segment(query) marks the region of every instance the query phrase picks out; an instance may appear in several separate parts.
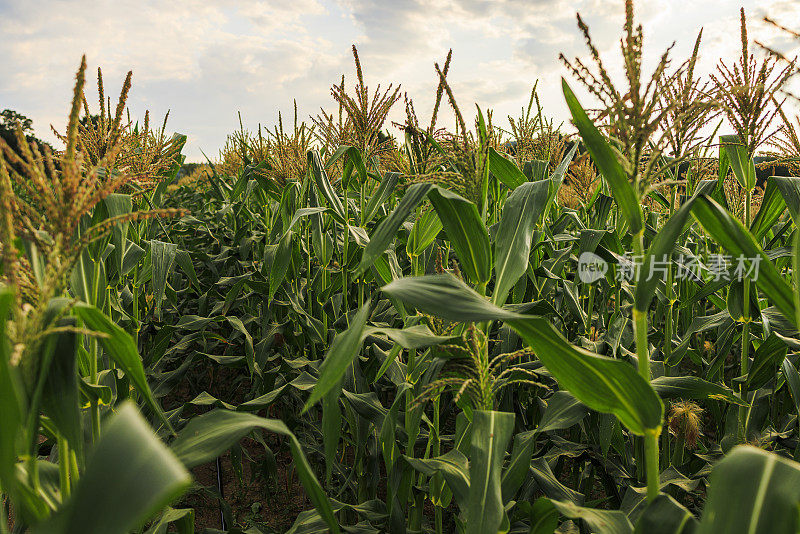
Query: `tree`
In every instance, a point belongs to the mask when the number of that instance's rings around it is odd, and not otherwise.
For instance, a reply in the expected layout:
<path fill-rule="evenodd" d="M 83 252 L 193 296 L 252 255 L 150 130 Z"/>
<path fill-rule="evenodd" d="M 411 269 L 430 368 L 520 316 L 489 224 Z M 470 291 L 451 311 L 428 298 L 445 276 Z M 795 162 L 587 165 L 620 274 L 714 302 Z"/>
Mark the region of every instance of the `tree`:
<path fill-rule="evenodd" d="M 22 128 L 22 132 L 27 136 L 33 134 L 32 120 L 21 114 L 11 109 L 4 109 L 0 114 L 0 130 L 4 133 L 13 133 L 16 129 L 18 125 Z"/>

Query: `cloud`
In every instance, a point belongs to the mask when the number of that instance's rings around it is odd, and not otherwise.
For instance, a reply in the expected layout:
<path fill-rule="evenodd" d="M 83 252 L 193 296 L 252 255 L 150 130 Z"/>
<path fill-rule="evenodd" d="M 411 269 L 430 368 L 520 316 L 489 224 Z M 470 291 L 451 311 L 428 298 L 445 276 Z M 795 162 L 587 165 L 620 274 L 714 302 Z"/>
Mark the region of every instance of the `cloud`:
<path fill-rule="evenodd" d="M 339 51 L 332 53 L 333 44 L 322 37 L 313 36 L 303 21 L 326 16 L 326 8 L 314 0 L 300 0 L 292 3 L 208 2 L 185 0 L 170 2 L 40 2 L 38 6 L 16 4 L 0 10 L 0 31 L 6 37 L 0 45 L 3 71 L 11 74 L 0 78 L 0 102 L 34 118 L 38 134 L 48 138 L 48 124 L 63 126 L 79 57 L 85 52 L 90 64 L 90 92 L 93 85 L 93 68 L 102 65 L 107 94 L 117 90 L 127 70 L 134 70 L 134 84 L 129 103 L 134 112 L 143 114 L 142 104 L 161 114 L 172 108 L 170 127 L 189 133 L 191 154 L 196 160 L 200 148 L 212 153 L 224 142 L 226 127 L 236 120 L 237 109 L 252 111 L 259 118 L 268 114 L 270 121 L 276 108 L 285 103 L 290 107 L 294 89 L 301 86 L 323 98 L 345 59 Z M 195 129 L 210 131 L 209 124 L 219 132 L 212 135 L 194 136 Z"/>
<path fill-rule="evenodd" d="M 345 73 L 349 87 L 355 82 L 350 45 L 356 42 L 369 86 L 401 82 L 423 119 L 430 112 L 438 80 L 432 63 L 442 63 L 449 47 L 455 49 L 449 79 L 464 114 L 471 115 L 475 102 L 495 109 L 495 118 L 517 113 L 527 102 L 531 86 L 537 79 L 544 108 L 561 121 L 567 116 L 560 90 L 560 78 L 564 73 L 557 54 L 586 57 L 585 45 L 575 23 L 575 12 L 580 10 L 613 77 L 621 74 L 618 43 L 623 17 L 623 3 L 604 0 L 307 0 L 282 1 L 212 0 L 134 1 L 40 0 L 31 2 L 0 3 L 0 69 L 0 108 L 10 107 L 34 119 L 38 134 L 47 137 L 50 122 L 62 128 L 80 55 L 86 53 L 92 69 L 102 65 L 108 93 L 114 94 L 129 68 L 135 72 L 129 105 L 138 117 L 148 108 L 157 116 L 171 109 L 170 128 L 189 134 L 188 154 L 191 160 L 201 160 L 201 150 L 212 156 L 224 142 L 226 133 L 238 126 L 237 111 L 241 111 L 247 127 L 274 122 L 278 112 L 291 113 L 293 99 L 297 98 L 301 119 L 317 112 L 320 106 L 334 110 L 328 89 Z M 701 26 L 705 29 L 700 71 L 711 72 L 720 58 L 734 58 L 738 50 L 738 0 L 711 0 L 690 6 L 662 0 L 641 0 L 636 3 L 636 16 L 644 26 L 646 63 L 651 66 L 665 48 L 675 41 L 674 58 L 686 57 Z M 785 51 L 794 52 L 798 44 L 757 21 L 766 13 L 791 26 L 800 14 L 798 3 L 790 0 L 746 0 L 752 35 Z M 402 121 L 400 105 L 390 117 Z"/>

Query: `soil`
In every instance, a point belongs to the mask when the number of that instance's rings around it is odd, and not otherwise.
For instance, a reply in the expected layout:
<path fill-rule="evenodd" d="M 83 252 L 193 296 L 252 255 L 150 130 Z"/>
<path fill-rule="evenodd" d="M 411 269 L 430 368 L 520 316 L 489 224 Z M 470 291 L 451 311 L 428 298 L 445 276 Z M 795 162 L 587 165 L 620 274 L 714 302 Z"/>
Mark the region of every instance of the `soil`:
<path fill-rule="evenodd" d="M 234 472 L 230 453 L 226 453 L 221 459 L 223 478 L 223 493 L 226 504 L 230 507 L 230 514 L 227 518 L 229 529 L 233 526 L 248 527 L 253 525 L 266 526 L 278 532 L 285 532 L 292 524 L 299 513 L 312 507 L 294 473 L 291 456 L 276 458 L 278 464 L 277 477 L 271 481 L 266 481 L 261 473 L 254 473 L 254 467 L 259 464 L 243 460 L 241 482 Z M 199 533 L 204 528 L 222 528 L 222 511 L 217 495 L 217 478 L 216 463 L 212 462 L 196 468 L 192 470 L 197 489 L 185 497 L 180 505 L 195 508 L 195 526 Z M 264 456 L 263 447 L 254 440 L 248 439 L 242 443 L 243 451 L 257 461 Z M 229 524 L 232 519 L 235 525 Z"/>
<path fill-rule="evenodd" d="M 275 473 L 266 474 L 263 468 L 267 455 L 262 445 L 257 441 L 249 437 L 240 441 L 241 457 L 237 465 L 241 465 L 241 473 L 237 473 L 229 451 L 219 458 L 222 469 L 222 492 L 224 503 L 220 503 L 216 461 L 191 469 L 196 486 L 174 507 L 189 507 L 195 509 L 195 529 L 201 533 L 205 528 L 222 529 L 222 517 L 224 509 L 227 528 L 257 526 L 266 532 L 285 532 L 293 523 L 299 513 L 313 507 L 295 473 L 291 454 L 281 445 L 281 437 L 264 433 L 263 438 L 275 455 Z M 209 410 L 187 404 L 198 392 L 193 392 L 190 383 L 197 384 L 210 394 L 233 404 L 238 404 L 245 401 L 244 392 L 249 389 L 248 384 L 234 386 L 236 377 L 241 377 L 241 370 L 218 367 L 212 372 L 204 365 L 196 371 L 191 371 L 162 401 L 165 411 L 184 405 L 183 418 Z M 265 412 L 257 415 L 270 417 Z"/>

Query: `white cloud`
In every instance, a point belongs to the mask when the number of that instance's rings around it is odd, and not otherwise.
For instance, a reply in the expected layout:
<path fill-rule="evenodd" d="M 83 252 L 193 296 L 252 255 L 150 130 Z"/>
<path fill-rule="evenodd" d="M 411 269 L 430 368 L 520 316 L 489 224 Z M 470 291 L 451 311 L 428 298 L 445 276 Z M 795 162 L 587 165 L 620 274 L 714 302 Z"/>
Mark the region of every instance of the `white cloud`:
<path fill-rule="evenodd" d="M 47 138 L 48 124 L 63 125 L 79 55 L 86 52 L 91 68 L 103 66 L 107 91 L 113 96 L 128 69 L 135 71 L 130 103 L 132 110 L 140 116 L 147 107 L 158 115 L 172 109 L 170 126 L 191 136 L 187 149 L 192 160 L 200 160 L 200 150 L 212 155 L 238 123 L 236 112 L 241 111 L 248 126 L 275 121 L 279 109 L 288 114 L 296 97 L 302 118 L 317 112 L 320 106 L 331 108 L 329 86 L 345 73 L 350 86 L 354 79 L 350 43 L 357 43 L 369 86 L 401 82 L 423 118 L 430 110 L 437 81 L 432 62 L 442 63 L 449 47 L 455 50 L 449 78 L 462 110 L 469 115 L 476 102 L 495 109 L 496 121 L 526 104 L 532 82 L 540 77 L 540 92 L 545 108 L 561 120 L 566 116 L 559 84 L 563 70 L 557 59 L 559 52 L 586 57 L 585 46 L 575 24 L 575 10 L 580 11 L 612 72 L 619 73 L 618 46 L 624 3 L 605 0 L 398 0 L 390 3 L 380 0 L 282 0 L 251 2 L 246 0 L 96 1 L 39 0 L 34 2 L 0 3 L 0 69 L 0 108 L 10 107 L 33 118 L 38 133 Z M 710 72 L 721 56 L 732 59 L 738 51 L 738 0 L 713 0 L 691 4 L 659 0 L 642 0 L 636 3 L 636 15 L 645 27 L 645 52 L 651 65 L 672 41 L 676 41 L 675 58 L 687 57 L 700 26 L 705 26 L 700 71 Z M 766 13 L 792 27 L 800 14 L 798 3 L 790 0 L 746 0 L 750 21 L 750 35 L 791 53 L 797 45 L 758 21 Z M 399 105 L 392 118 L 400 120 Z"/>

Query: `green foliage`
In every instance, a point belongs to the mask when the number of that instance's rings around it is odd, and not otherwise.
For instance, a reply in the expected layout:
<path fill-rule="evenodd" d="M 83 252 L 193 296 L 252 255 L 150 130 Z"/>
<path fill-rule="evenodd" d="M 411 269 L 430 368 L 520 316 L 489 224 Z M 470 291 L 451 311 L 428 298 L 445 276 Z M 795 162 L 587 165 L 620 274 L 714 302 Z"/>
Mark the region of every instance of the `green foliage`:
<path fill-rule="evenodd" d="M 381 130 L 397 91 L 369 99 L 356 53 L 356 96 L 334 86 L 343 120 L 325 112 L 314 124 L 237 133 L 220 156 L 191 181 L 178 170 L 182 155 L 159 163 L 153 185 L 97 196 L 55 248 L 50 223 L 35 231 L 0 213 L 0 490 L 9 506 L 0 507 L 0 534 L 34 532 L 123 534 L 181 532 L 373 532 L 552 533 L 570 528 L 597 533 L 796 532 L 800 449 L 799 319 L 800 315 L 800 177 L 769 177 L 761 191 L 756 160 L 736 136 L 721 136 L 716 160 L 707 157 L 716 139 L 704 139 L 686 121 L 706 118 L 685 101 L 702 98 L 689 71 L 667 72 L 666 55 L 643 96 L 613 94 L 610 80 L 600 79 L 601 114 L 586 113 L 565 80 L 562 88 L 578 137 L 569 140 L 544 117 L 535 92 L 521 120 L 512 120 L 513 143 L 480 107 L 472 130 L 459 109 L 442 67 L 431 126 L 422 128 L 409 99 L 401 143 Z M 138 155 L 168 144 L 146 126 L 112 124 L 122 111 L 81 118 L 79 82 L 70 144 L 98 160 L 92 131 L 123 136 Z M 628 83 L 638 84 L 641 40 L 627 2 L 624 47 Z M 0 163 L 0 200 L 24 215 L 10 175 L 19 161 Z M 104 160 L 99 168 L 69 170 L 83 180 L 92 171 L 109 180 L 134 168 Z M 444 97 L 456 116 L 457 132 L 446 133 L 435 124 Z M 220 506 L 210 525 L 191 509 L 200 499 Z M 238 495 L 258 495 L 244 505 Z M 665 146 L 680 145 L 668 158 Z"/>

